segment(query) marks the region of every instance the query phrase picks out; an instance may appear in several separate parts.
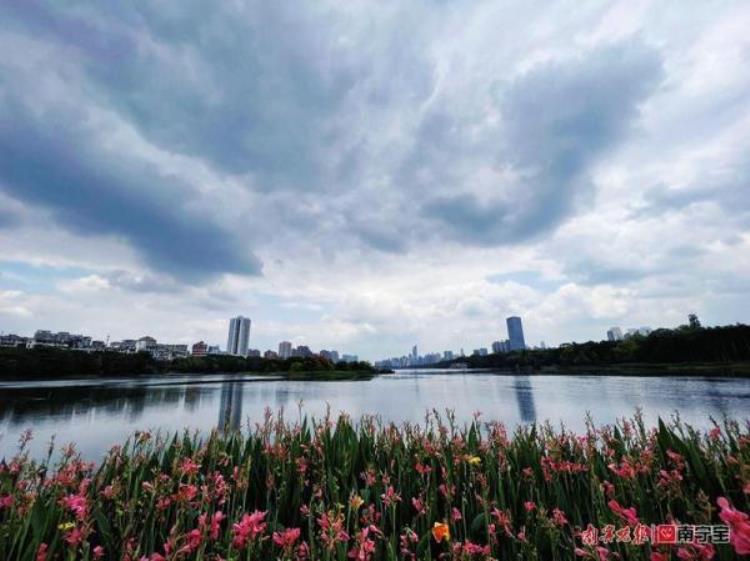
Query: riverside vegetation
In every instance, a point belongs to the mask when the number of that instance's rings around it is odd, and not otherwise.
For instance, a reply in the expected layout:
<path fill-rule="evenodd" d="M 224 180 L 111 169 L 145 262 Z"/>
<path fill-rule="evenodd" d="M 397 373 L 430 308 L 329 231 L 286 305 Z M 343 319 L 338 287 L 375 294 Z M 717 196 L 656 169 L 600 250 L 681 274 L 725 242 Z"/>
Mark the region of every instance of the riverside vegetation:
<path fill-rule="evenodd" d="M 593 368 L 605 373 L 617 369 L 629 370 L 638 369 L 655 373 L 678 369 L 681 374 L 687 374 L 694 370 L 702 375 L 750 375 L 750 326 L 742 324 L 705 328 L 695 324 L 682 326 L 675 329 L 658 329 L 645 336 L 636 334 L 621 341 L 607 341 L 563 344 L 556 348 L 540 349 L 476 356 L 461 357 L 438 365 L 446 367 L 456 362 L 464 363 L 471 368 L 480 368 L 544 370 L 583 368 Z"/>
<path fill-rule="evenodd" d="M 37 462 L 24 449 L 30 435 L 21 438 L 19 454 L 0 463 L 0 559 L 7 561 L 107 560 L 128 561 L 235 561 L 256 559 L 307 560 L 526 559 L 543 560 L 729 560 L 750 552 L 750 434 L 748 425 L 727 419 L 704 434 L 676 420 L 646 428 L 639 415 L 611 426 L 589 426 L 583 435 L 545 425 L 521 426 L 511 435 L 500 422 L 483 422 L 478 412 L 471 423 L 458 425 L 451 413 L 426 415 L 424 424 L 395 426 L 367 416 L 355 424 L 347 416 L 291 422 L 267 412 L 265 419 L 245 433 L 180 434 L 167 438 L 142 431 L 113 449 L 98 464 L 83 462 L 72 445 Z M 635 535 L 652 523 L 729 524 L 732 543 L 655 546 L 649 542 L 583 544 L 581 532 L 590 526 L 624 528 Z"/>
<path fill-rule="evenodd" d="M 203 357 L 185 357 L 166 362 L 156 361 L 148 352 L 122 353 L 110 351 L 85 352 L 81 351 L 49 348 L 30 349 L 22 348 L 0 348 L 0 378 L 12 379 L 43 378 L 49 379 L 86 376 L 91 377 L 110 376 L 150 375 L 172 373 L 287 373 L 293 376 L 315 373 L 339 376 L 373 375 L 375 371 L 369 363 L 363 362 L 348 363 L 344 362 L 333 363 L 318 356 L 304 358 L 298 357 L 287 359 L 267 359 L 259 357 L 243 357 L 227 355 L 211 355 Z"/>

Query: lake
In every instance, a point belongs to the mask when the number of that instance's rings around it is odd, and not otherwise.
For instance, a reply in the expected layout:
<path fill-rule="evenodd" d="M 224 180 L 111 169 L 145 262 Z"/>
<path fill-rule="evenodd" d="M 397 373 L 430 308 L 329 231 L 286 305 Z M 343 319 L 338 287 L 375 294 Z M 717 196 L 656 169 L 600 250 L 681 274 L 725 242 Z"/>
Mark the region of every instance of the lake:
<path fill-rule="evenodd" d="M 235 375 L 180 375 L 87 380 L 0 382 L 0 458 L 15 454 L 18 438 L 25 429 L 33 430 L 32 453 L 43 454 L 53 434 L 58 445 L 74 442 L 85 457 L 93 460 L 137 430 L 175 431 L 187 428 L 208 431 L 220 425 L 243 426 L 260 420 L 266 407 L 276 411 L 284 408 L 287 419 L 298 420 L 300 399 L 303 413 L 320 419 L 329 404 L 333 414 L 343 410 L 356 418 L 364 414 L 378 414 L 386 421 L 423 421 L 427 409 L 453 409 L 458 420 L 467 422 L 475 411 L 481 411 L 483 420 L 501 420 L 509 426 L 548 420 L 581 431 L 588 411 L 597 424 L 610 423 L 641 408 L 648 424 L 660 417 L 669 418 L 677 410 L 682 420 L 702 428 L 711 426 L 710 417 L 721 419 L 724 415 L 745 420 L 750 416 L 750 379 L 722 378 L 569 375 L 561 376 L 530 376 L 485 372 L 437 371 L 401 371 L 391 375 L 377 376 L 367 381 L 294 381 Z"/>

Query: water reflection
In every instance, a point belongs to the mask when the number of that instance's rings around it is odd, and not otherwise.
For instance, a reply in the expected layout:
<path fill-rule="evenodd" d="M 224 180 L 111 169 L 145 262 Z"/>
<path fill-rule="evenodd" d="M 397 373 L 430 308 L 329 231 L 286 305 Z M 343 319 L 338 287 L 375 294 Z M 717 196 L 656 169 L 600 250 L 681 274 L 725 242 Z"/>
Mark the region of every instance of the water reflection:
<path fill-rule="evenodd" d="M 515 377 L 513 386 L 515 391 L 515 395 L 521 420 L 525 423 L 532 423 L 536 421 L 536 411 L 534 401 L 533 390 L 529 376 L 520 375 Z"/>
<path fill-rule="evenodd" d="M 230 381 L 222 383 L 217 427 L 224 432 L 240 430 L 242 423 L 242 400 L 244 384 L 242 382 Z"/>
<path fill-rule="evenodd" d="M 262 419 L 265 408 L 296 413 L 299 400 L 305 401 L 302 413 L 320 419 L 329 405 L 333 415 L 345 410 L 356 420 L 363 414 L 378 414 L 385 422 L 423 422 L 426 410 L 453 409 L 458 420 L 469 420 L 475 411 L 482 411 L 485 419 L 501 420 L 511 427 L 518 423 L 562 422 L 573 430 L 583 430 L 585 412 L 590 412 L 596 423 L 612 423 L 642 407 L 646 423 L 654 423 L 657 417 L 668 418 L 676 410 L 684 420 L 700 428 L 710 426 L 710 416 L 720 419 L 724 415 L 746 419 L 750 410 L 750 380 L 616 376 L 531 376 L 484 373 L 404 371 L 394 375 L 377 377 L 366 381 L 288 381 L 217 375 L 158 378 L 128 378 L 105 381 L 53 382 L 0 383 L 0 458 L 14 452 L 19 434 L 28 427 L 37 435 L 33 443 L 41 452 L 53 434 L 61 445 L 75 440 L 84 454 L 92 460 L 139 429 L 172 433 L 188 428 L 206 432 L 217 427 L 222 430 L 243 429 L 246 418 L 252 424 Z"/>

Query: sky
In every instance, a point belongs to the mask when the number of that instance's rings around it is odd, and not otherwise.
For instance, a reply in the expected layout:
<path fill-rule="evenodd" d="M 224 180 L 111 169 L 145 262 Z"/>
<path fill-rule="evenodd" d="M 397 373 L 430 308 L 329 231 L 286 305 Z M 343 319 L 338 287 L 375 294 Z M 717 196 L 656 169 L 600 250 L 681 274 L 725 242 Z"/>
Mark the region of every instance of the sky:
<path fill-rule="evenodd" d="M 520 314 L 529 345 L 604 339 L 608 327 L 677 326 L 693 311 L 708 325 L 749 322 L 750 307 L 750 2 L 549 2 L 545 3 L 451 0 L 294 2 L 186 0 L 131 3 L 9 1 L 0 6 L 0 332 L 30 335 L 37 329 L 65 330 L 113 340 L 150 335 L 164 342 L 225 344 L 229 317 L 240 314 L 253 318 L 250 347 L 275 350 L 280 340 L 355 354 L 369 360 L 405 354 L 417 343 L 421 352 L 479 348 L 506 337 L 505 317 Z"/>

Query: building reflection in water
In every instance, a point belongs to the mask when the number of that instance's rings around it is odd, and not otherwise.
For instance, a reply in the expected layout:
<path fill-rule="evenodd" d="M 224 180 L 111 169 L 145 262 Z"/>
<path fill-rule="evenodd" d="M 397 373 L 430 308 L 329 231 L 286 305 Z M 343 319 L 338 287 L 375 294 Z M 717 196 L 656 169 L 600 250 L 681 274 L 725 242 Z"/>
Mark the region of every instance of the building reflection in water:
<path fill-rule="evenodd" d="M 514 384 L 515 395 L 518 405 L 521 421 L 525 423 L 531 423 L 536 421 L 536 413 L 532 388 L 530 380 L 528 376 L 514 376 Z"/>
<path fill-rule="evenodd" d="M 235 381 L 225 381 L 222 385 L 219 409 L 218 428 L 224 432 L 240 430 L 242 422 L 242 411 L 243 383 Z"/>

